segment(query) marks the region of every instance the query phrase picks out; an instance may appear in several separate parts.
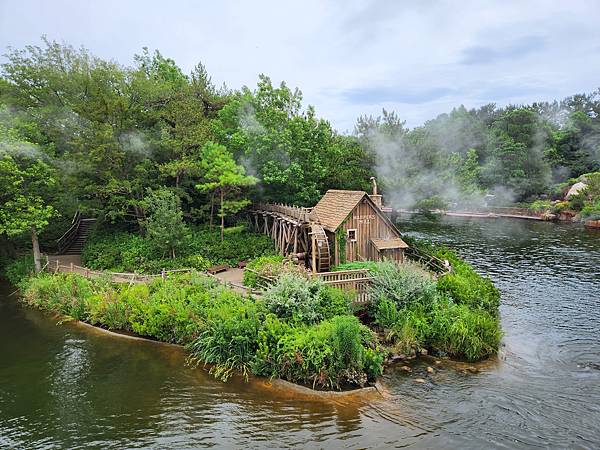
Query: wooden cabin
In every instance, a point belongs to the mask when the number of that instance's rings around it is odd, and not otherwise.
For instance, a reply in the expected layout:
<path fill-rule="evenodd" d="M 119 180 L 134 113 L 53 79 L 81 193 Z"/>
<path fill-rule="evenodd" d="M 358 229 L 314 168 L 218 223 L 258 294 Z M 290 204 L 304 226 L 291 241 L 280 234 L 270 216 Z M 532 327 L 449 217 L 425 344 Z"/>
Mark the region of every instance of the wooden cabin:
<path fill-rule="evenodd" d="M 346 262 L 391 260 L 401 263 L 404 259 L 404 249 L 409 246 L 401 239 L 401 234 L 382 209 L 381 196 L 377 194 L 375 189 L 372 196 L 363 191 L 329 190 L 311 211 L 311 220 L 321 225 L 325 232 L 330 245 L 330 252 L 333 266 Z"/>
<path fill-rule="evenodd" d="M 388 217 L 389 208 L 382 207 L 382 195 L 378 195 L 376 181 L 372 177 L 373 193 L 368 195 L 365 191 L 328 190 L 314 208 L 302 208 L 279 204 L 257 204 L 250 210 L 252 223 L 256 230 L 272 237 L 281 255 L 289 256 L 299 263 L 302 262 L 314 272 L 327 272 L 334 266 L 346 262 L 392 260 L 402 264 L 404 260 L 404 251 L 408 246 L 402 239 L 400 233 Z"/>

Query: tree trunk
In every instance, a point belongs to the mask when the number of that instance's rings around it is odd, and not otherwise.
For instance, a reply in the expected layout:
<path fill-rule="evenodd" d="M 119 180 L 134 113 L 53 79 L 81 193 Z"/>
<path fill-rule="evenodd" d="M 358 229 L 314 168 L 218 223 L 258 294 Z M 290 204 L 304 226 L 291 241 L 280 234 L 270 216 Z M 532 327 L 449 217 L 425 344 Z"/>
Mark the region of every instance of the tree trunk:
<path fill-rule="evenodd" d="M 35 272 L 37 273 L 41 272 L 41 255 L 38 238 L 36 230 L 34 226 L 31 230 L 32 244 L 33 249 L 34 259 Z"/>
<path fill-rule="evenodd" d="M 210 214 L 210 219 L 209 226 L 211 230 L 213 227 L 214 209 L 214 197 L 215 193 L 213 191 L 211 194 L 210 205 L 211 203 Z"/>
<path fill-rule="evenodd" d="M 223 243 L 224 237 L 224 216 L 225 218 L 224 209 L 224 191 L 222 188 L 220 194 L 220 198 L 221 206 L 220 204 L 221 210 L 221 240 Z"/>

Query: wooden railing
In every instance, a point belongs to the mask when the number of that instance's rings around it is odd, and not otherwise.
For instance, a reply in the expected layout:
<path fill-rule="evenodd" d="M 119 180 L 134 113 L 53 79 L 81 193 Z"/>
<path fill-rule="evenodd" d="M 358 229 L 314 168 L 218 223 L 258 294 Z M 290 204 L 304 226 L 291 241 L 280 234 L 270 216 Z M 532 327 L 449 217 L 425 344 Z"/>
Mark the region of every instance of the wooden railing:
<path fill-rule="evenodd" d="M 151 282 L 158 279 L 165 279 L 174 274 L 179 273 L 199 273 L 213 279 L 218 283 L 243 293 L 251 293 L 259 296 L 261 292 L 231 281 L 225 281 L 214 275 L 207 272 L 201 272 L 194 269 L 190 269 L 162 270 L 160 274 L 146 274 L 99 271 L 94 270 L 73 264 L 60 264 L 57 259 L 52 262 L 47 261 L 42 270 L 52 273 L 74 273 L 87 278 L 105 278 L 114 283 L 142 284 Z"/>
<path fill-rule="evenodd" d="M 193 269 L 164 270 L 159 274 L 154 274 L 150 275 L 134 273 L 127 273 L 100 271 L 94 270 L 74 264 L 60 264 L 59 260 L 55 260 L 46 264 L 45 270 L 51 273 L 74 273 L 89 278 L 108 278 L 111 282 L 118 283 L 128 283 L 132 284 L 141 283 L 147 283 L 160 278 L 164 279 L 168 276 L 175 273 L 183 273 L 196 271 Z"/>
<path fill-rule="evenodd" d="M 420 264 L 435 273 L 438 278 L 451 272 L 452 268 L 449 262 L 432 255 L 426 253 L 419 250 L 415 246 L 405 249 L 405 254 L 407 258 Z"/>
<path fill-rule="evenodd" d="M 56 241 L 57 243 L 58 254 L 63 253 L 71 244 L 77 235 L 78 231 L 81 221 L 81 215 L 80 211 L 77 211 L 74 216 L 70 228 Z"/>
<path fill-rule="evenodd" d="M 361 304 L 366 303 L 370 301 L 369 287 L 372 280 L 368 269 L 356 269 L 344 271 L 316 273 L 314 276 L 321 279 L 325 285 L 328 285 L 340 289 L 353 292 L 355 296 L 354 303 Z"/>
<path fill-rule="evenodd" d="M 284 215 L 302 222 L 308 223 L 310 220 L 310 213 L 312 208 L 306 208 L 283 204 L 263 203 L 259 203 L 254 205 L 253 209 L 259 211 L 265 211 L 277 213 Z"/>

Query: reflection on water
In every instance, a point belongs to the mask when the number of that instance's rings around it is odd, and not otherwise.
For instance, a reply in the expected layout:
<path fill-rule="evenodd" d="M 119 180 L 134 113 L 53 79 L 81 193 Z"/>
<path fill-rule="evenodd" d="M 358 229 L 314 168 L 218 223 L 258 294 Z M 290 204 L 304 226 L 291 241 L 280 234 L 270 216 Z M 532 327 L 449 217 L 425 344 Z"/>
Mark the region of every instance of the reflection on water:
<path fill-rule="evenodd" d="M 317 401 L 279 392 L 263 383 L 217 382 L 203 371 L 186 368 L 184 351 L 175 347 L 115 338 L 70 324 L 59 326 L 43 314 L 17 306 L 13 298 L 0 297 L 0 448 L 154 447 L 158 448 L 215 447 L 306 447 L 323 448 L 458 447 L 554 447 L 599 448 L 600 436 L 600 235 L 571 226 L 515 221 L 469 221 L 454 219 L 435 223 L 413 219 L 400 222 L 401 230 L 453 246 L 482 273 L 488 273 L 502 290 L 502 322 L 505 333 L 503 349 L 497 359 L 478 365 L 478 374 L 448 362 L 423 361 L 412 365 L 412 373 L 394 367 L 384 375 L 385 399 L 372 402 L 354 399 Z M 436 367 L 433 376 L 426 373 L 427 364 Z M 1 292 L 10 293 L 8 286 L 0 286 Z M 426 383 L 415 383 L 414 378 L 424 378 Z"/>

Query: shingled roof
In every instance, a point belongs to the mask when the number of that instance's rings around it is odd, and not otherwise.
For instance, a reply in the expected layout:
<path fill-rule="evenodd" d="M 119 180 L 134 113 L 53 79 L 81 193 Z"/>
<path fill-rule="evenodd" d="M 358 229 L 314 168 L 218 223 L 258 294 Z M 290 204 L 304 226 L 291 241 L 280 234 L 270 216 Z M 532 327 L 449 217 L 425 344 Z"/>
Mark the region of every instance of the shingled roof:
<path fill-rule="evenodd" d="M 361 191 L 339 190 L 328 190 L 325 194 L 313 209 L 311 213 L 312 220 L 319 222 L 327 231 L 335 232 L 356 206 L 368 193 Z"/>

